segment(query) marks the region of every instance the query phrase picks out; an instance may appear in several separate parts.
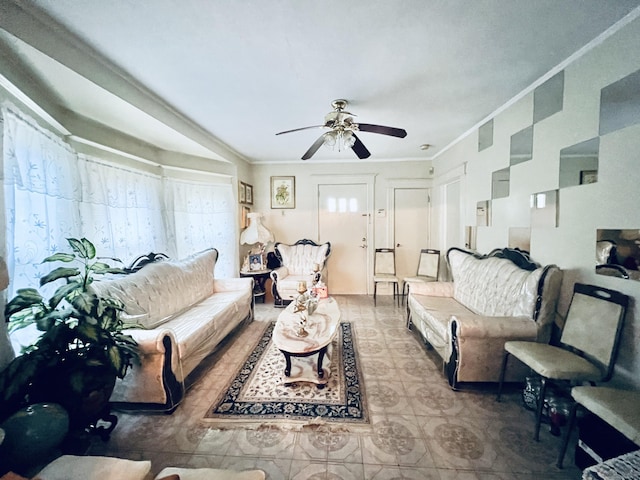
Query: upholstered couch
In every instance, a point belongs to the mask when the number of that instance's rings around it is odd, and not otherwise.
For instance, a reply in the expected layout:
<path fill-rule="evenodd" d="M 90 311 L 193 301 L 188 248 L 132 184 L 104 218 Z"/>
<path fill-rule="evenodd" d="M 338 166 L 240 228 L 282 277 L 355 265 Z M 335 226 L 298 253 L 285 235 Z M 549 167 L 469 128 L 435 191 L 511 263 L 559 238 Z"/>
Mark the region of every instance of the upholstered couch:
<path fill-rule="evenodd" d="M 452 247 L 447 253 L 447 260 L 453 282 L 435 282 L 410 285 L 407 302 L 407 325 L 416 329 L 427 343 L 442 357 L 445 371 L 450 385 L 455 389 L 460 382 L 498 382 L 505 340 L 525 340 L 549 342 L 562 276 L 561 270 L 553 265 L 542 267 L 530 260 L 527 255 L 518 250 L 508 249 L 497 250 L 486 256 Z M 505 378 L 509 381 L 523 380 L 527 370 L 518 362 L 512 362 Z"/>
<path fill-rule="evenodd" d="M 313 267 L 317 263 L 323 283 L 328 284 L 326 263 L 331 251 L 331 246 L 329 242 L 319 245 L 311 240 L 303 239 L 292 245 L 277 242 L 274 247 L 274 252 L 280 264 L 280 266 L 271 271 L 272 285 L 272 290 L 275 306 L 283 307 L 290 303 L 293 298 L 298 295 L 297 289 L 299 281 L 306 281 L 310 288 L 316 274 Z"/>
<path fill-rule="evenodd" d="M 55 459 L 40 470 L 33 480 L 177 480 L 265 480 L 266 476 L 264 470 L 238 470 L 207 468 L 188 468 L 166 467 L 154 476 L 152 472 L 151 462 L 147 460 L 133 460 L 102 456 L 86 456 L 64 455 Z M 10 473 L 6 475 L 7 480 L 28 480 L 27 478 Z M 0 480 L 5 480 L 4 475 Z"/>
<path fill-rule="evenodd" d="M 178 261 L 167 260 L 150 263 L 134 273 L 94 283 L 93 288 L 100 295 L 115 297 L 123 303 L 125 321 L 137 323 L 141 327 L 126 330 L 138 343 L 141 355 L 140 363 L 134 365 L 123 380 L 117 382 L 110 401 L 122 406 L 167 411 L 174 410 L 184 396 L 185 380 L 204 358 L 211 354 L 225 337 L 245 320 L 253 320 L 253 280 L 249 278 L 215 279 L 214 271 L 218 255 L 217 249 L 209 249 Z"/>

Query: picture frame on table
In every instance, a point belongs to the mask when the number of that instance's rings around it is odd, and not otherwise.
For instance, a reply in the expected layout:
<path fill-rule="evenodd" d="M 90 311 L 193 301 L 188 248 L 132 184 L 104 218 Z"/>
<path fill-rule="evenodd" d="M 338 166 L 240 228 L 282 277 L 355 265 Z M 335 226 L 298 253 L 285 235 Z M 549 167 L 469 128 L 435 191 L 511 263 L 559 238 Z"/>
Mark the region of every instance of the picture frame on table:
<path fill-rule="evenodd" d="M 271 176 L 271 209 L 295 209 L 295 176 Z"/>
<path fill-rule="evenodd" d="M 239 181 L 238 184 L 238 200 L 241 204 L 246 202 L 246 184 L 243 182 Z"/>
<path fill-rule="evenodd" d="M 249 184 L 245 184 L 245 202 L 249 205 L 253 205 L 253 186 Z"/>
<path fill-rule="evenodd" d="M 264 259 L 263 254 L 250 254 L 249 257 L 249 267 L 250 271 L 260 271 L 264 269 Z"/>

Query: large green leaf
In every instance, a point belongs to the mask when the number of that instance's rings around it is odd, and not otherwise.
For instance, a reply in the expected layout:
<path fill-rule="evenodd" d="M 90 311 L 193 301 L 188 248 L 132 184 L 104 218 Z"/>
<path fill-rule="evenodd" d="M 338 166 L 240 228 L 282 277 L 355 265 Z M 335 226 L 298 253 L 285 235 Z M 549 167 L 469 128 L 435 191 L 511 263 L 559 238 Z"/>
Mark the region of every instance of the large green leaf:
<path fill-rule="evenodd" d="M 97 342 L 99 338 L 99 330 L 100 330 L 98 326 L 94 324 L 90 324 L 86 322 L 82 322 L 84 323 L 79 324 L 77 328 L 78 332 L 78 336 L 84 341 L 88 341 Z"/>
<path fill-rule="evenodd" d="M 42 263 L 58 261 L 66 262 L 67 263 L 72 261 L 76 258 L 75 255 L 67 253 L 59 252 L 58 252 L 46 258 L 42 261 Z"/>
<path fill-rule="evenodd" d="M 95 273 L 100 274 L 106 273 L 106 272 L 110 267 L 111 266 L 107 264 L 102 262 L 95 262 L 88 268 Z"/>
<path fill-rule="evenodd" d="M 123 360 L 122 354 L 120 350 L 117 346 L 111 346 L 108 350 L 108 354 L 109 360 L 114 369 L 119 377 L 124 376 L 123 367 L 126 372 L 126 364 Z"/>
<path fill-rule="evenodd" d="M 88 292 L 77 292 L 79 293 L 70 299 L 72 305 L 80 312 L 85 315 L 94 315 L 97 308 L 99 302 L 99 298 L 95 294 Z"/>
<path fill-rule="evenodd" d="M 51 308 L 56 308 L 62 300 L 68 297 L 73 298 L 69 295 L 82 289 L 82 283 L 73 281 L 73 282 L 68 283 L 61 286 L 55 291 L 53 296 L 49 299 L 49 304 Z"/>
<path fill-rule="evenodd" d="M 96 250 L 94 244 L 84 237 L 79 240 L 75 238 L 67 238 L 67 240 L 74 252 L 76 252 L 81 258 L 86 259 L 91 259 L 95 258 L 96 254 Z"/>
<path fill-rule="evenodd" d="M 76 276 L 80 274 L 80 272 L 77 268 L 65 267 L 60 267 L 55 269 L 49 273 L 40 278 L 40 286 L 44 285 L 62 278 L 68 279 Z"/>
<path fill-rule="evenodd" d="M 16 313 L 28 308 L 44 304 L 44 299 L 38 291 L 34 289 L 19 289 L 17 294 L 5 307 L 5 317 L 7 320 Z"/>

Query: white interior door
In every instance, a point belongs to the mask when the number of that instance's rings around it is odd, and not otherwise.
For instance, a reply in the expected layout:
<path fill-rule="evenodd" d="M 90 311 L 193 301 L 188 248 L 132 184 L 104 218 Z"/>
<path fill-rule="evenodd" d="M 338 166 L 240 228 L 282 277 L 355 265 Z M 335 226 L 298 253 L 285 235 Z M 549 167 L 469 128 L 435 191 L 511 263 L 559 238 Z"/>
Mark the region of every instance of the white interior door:
<path fill-rule="evenodd" d="M 367 184 L 340 184 L 336 185 L 318 184 L 318 191 L 319 204 L 318 208 L 319 230 L 319 239 L 321 243 L 331 242 L 331 254 L 328 261 L 328 285 L 330 294 L 368 294 L 368 261 L 368 226 L 369 220 L 367 200 Z"/>
<path fill-rule="evenodd" d="M 416 274 L 419 255 L 421 248 L 430 248 L 429 241 L 429 189 L 423 188 L 395 188 L 394 193 L 394 234 L 396 254 L 396 274 L 401 279 L 408 276 L 412 276 Z"/>

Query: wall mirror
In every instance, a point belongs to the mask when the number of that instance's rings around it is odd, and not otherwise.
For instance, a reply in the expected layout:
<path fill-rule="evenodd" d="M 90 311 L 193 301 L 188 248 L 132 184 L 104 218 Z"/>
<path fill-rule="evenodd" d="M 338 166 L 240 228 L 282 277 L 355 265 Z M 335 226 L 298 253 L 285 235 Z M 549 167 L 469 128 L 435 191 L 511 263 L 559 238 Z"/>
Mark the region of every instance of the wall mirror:
<path fill-rule="evenodd" d="M 530 246 L 531 232 L 530 228 L 522 227 L 511 227 L 510 226 L 508 236 L 509 234 L 508 245 L 509 248 L 516 248 L 530 253 Z"/>
<path fill-rule="evenodd" d="M 533 119 L 534 123 L 538 122 L 562 110 L 563 106 L 564 80 L 564 71 L 561 71 L 536 88 L 534 91 L 534 104 Z"/>
<path fill-rule="evenodd" d="M 494 199 L 508 197 L 510 188 L 510 168 L 506 168 L 492 172 L 492 194 L 491 198 Z"/>
<path fill-rule="evenodd" d="M 493 145 L 493 129 L 494 125 L 493 118 L 479 127 L 478 134 L 478 152 L 479 152 Z"/>
<path fill-rule="evenodd" d="M 588 184 L 597 182 L 598 174 L 599 148 L 599 137 L 591 139 L 565 148 L 560 151 L 559 174 L 559 187 L 563 188 L 571 186 Z"/>
<path fill-rule="evenodd" d="M 530 196 L 531 220 L 531 227 L 558 227 L 558 191 L 555 190 L 550 191 L 535 193 Z"/>
<path fill-rule="evenodd" d="M 510 165 L 514 165 L 528 161 L 532 159 L 533 141 L 533 125 L 518 132 L 511 136 L 510 153 Z"/>
<path fill-rule="evenodd" d="M 598 229 L 597 232 L 595 256 L 596 256 L 596 273 L 598 274 L 634 280 L 640 280 L 640 229 Z"/>
<path fill-rule="evenodd" d="M 601 90 L 601 95 L 599 127 L 599 132 L 601 136 L 629 126 L 640 123 L 640 70 L 639 70 L 609 85 Z"/>

